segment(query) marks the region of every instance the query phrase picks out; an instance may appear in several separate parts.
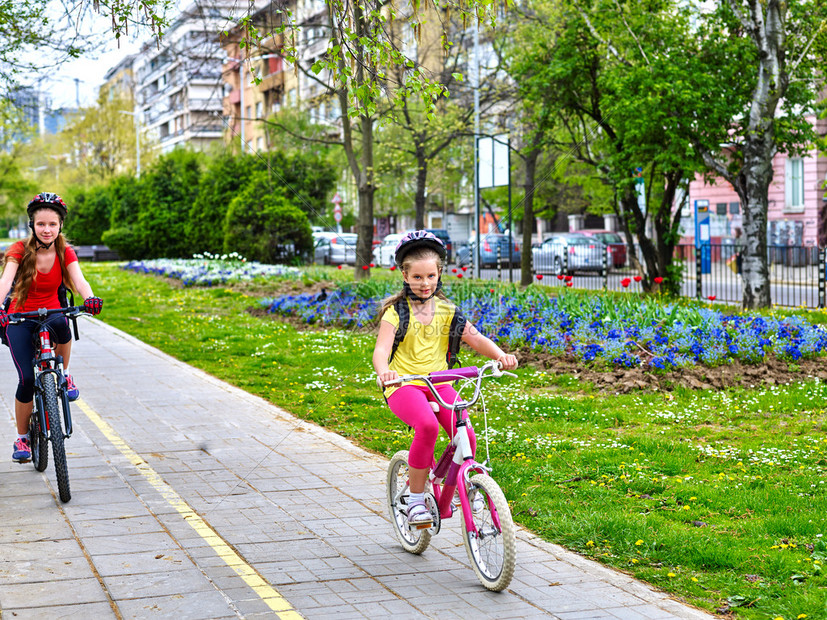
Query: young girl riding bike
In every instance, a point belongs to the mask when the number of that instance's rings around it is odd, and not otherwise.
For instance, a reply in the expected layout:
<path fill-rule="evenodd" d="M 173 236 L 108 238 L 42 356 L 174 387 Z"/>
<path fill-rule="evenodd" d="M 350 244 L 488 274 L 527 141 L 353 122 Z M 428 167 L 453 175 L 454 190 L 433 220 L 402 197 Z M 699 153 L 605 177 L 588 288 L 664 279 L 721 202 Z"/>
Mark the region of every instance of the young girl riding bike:
<path fill-rule="evenodd" d="M 449 336 L 456 309 L 442 292 L 441 276 L 446 258 L 446 250 L 441 240 L 428 231 L 414 231 L 404 236 L 396 247 L 395 260 L 403 276 L 403 291 L 383 301 L 380 313 L 381 318 L 373 358 L 373 364 L 380 387 L 406 374 L 426 375 L 431 372 L 445 370 L 449 367 Z M 408 521 L 414 527 L 425 527 L 433 521 L 425 502 L 425 486 L 432 461 L 440 424 L 450 435 L 453 427 L 450 410 L 438 406 L 433 396 L 424 385 L 409 383 L 402 386 L 385 387 L 385 397 L 393 413 L 415 431 L 409 454 L 410 495 L 408 502 Z M 465 322 L 461 335 L 461 340 L 478 353 L 501 363 L 503 368 L 508 370 L 518 367 L 516 356 L 504 352 L 491 340 L 478 332 L 470 322 Z M 436 389 L 446 403 L 454 403 L 457 395 L 451 384 L 442 384 Z M 472 450 L 476 450 L 476 439 L 469 422 L 468 427 Z M 405 337 L 398 343 L 396 336 L 400 329 Z M 397 306 L 407 315 L 401 321 Z"/>
<path fill-rule="evenodd" d="M 68 208 L 58 194 L 44 192 L 35 196 L 26 207 L 32 234 L 27 240 L 14 243 L 6 250 L 3 271 L 0 277 L 0 303 L 11 293 L 9 313 L 60 308 L 59 288 L 63 285 L 84 297 L 83 306 L 88 313 L 95 315 L 101 311 L 102 300 L 96 297 L 83 275 L 76 255 L 61 232 Z M 34 354 L 33 336 L 37 327 L 36 322 L 29 320 L 10 326 L 6 308 L 0 306 L 0 332 L 4 332 L 18 376 L 18 383 L 15 399 L 15 414 L 18 436 L 14 444 L 13 459 L 21 463 L 31 458 L 31 449 L 28 434 L 29 419 L 33 408 L 34 376 L 32 361 Z M 47 320 L 56 342 L 55 353 L 63 357 L 64 368 L 68 368 L 72 340 L 68 320 L 64 315 L 54 315 Z M 70 374 L 66 375 L 69 400 L 77 400 L 79 393 Z"/>

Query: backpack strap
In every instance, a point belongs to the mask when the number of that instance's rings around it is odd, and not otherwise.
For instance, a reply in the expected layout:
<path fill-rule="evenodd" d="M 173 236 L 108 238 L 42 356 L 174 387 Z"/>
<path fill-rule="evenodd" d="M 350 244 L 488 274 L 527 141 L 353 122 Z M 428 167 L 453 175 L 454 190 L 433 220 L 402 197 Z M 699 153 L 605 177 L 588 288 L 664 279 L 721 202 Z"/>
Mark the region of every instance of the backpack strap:
<path fill-rule="evenodd" d="M 399 324 L 395 333 L 394 340 L 390 356 L 388 362 L 391 362 L 399 346 L 404 339 L 408 330 L 410 319 L 410 311 L 407 300 L 404 296 L 393 305 L 399 317 Z"/>
<path fill-rule="evenodd" d="M 466 326 L 467 320 L 457 306 L 455 306 L 454 313 L 451 323 L 448 340 L 448 350 L 446 358 L 449 369 L 453 368 L 458 362 L 458 354 L 463 334 Z"/>

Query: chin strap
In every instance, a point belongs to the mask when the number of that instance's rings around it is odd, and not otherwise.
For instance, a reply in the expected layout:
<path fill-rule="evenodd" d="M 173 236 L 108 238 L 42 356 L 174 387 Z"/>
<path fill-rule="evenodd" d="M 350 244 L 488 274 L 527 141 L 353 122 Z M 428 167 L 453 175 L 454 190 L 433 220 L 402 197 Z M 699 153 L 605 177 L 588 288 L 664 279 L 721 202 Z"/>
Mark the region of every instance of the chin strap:
<path fill-rule="evenodd" d="M 35 234 L 36 244 L 36 251 L 38 251 L 42 249 L 49 249 L 55 242 L 54 240 L 48 244 L 44 244 Z"/>
<path fill-rule="evenodd" d="M 437 287 L 435 289 L 427 298 L 423 298 L 415 294 L 407 282 L 403 282 L 403 287 L 405 296 L 413 300 L 418 302 L 423 303 L 433 298 L 436 293 L 442 290 L 442 283 L 441 278 L 438 281 Z"/>

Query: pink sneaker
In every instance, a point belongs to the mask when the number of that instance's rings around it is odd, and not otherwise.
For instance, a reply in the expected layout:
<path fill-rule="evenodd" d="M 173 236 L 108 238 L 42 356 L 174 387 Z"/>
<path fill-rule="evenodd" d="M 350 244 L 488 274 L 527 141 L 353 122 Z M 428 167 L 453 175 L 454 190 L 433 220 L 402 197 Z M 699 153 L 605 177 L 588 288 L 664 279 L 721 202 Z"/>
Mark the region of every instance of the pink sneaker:
<path fill-rule="evenodd" d="M 75 384 L 74 384 L 72 376 L 67 374 L 66 376 L 67 384 L 67 392 L 69 402 L 79 399 L 79 391 Z"/>
<path fill-rule="evenodd" d="M 18 438 L 14 443 L 13 460 L 17 462 L 25 462 L 31 459 L 31 450 L 29 440 L 28 438 Z"/>

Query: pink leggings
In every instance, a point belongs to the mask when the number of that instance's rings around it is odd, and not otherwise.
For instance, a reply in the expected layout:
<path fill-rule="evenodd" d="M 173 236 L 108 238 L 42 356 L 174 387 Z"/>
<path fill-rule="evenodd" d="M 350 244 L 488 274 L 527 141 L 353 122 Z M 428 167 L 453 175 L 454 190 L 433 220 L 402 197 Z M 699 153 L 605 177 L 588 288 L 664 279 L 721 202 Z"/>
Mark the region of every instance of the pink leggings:
<path fill-rule="evenodd" d="M 409 465 L 413 468 L 421 469 L 430 467 L 434 458 L 434 452 L 440 425 L 448 433 L 449 437 L 453 437 L 455 426 L 451 410 L 441 407 L 435 415 L 430 403 L 436 400 L 427 387 L 409 384 L 398 389 L 388 399 L 388 403 L 393 413 L 406 424 L 414 429 L 414 435 L 409 454 Z M 437 390 L 444 402 L 453 403 L 458 395 L 450 384 L 437 385 Z M 469 422 L 467 427 L 472 451 L 476 451 L 476 436 Z M 468 420 L 468 412 L 463 409 L 462 418 Z"/>

